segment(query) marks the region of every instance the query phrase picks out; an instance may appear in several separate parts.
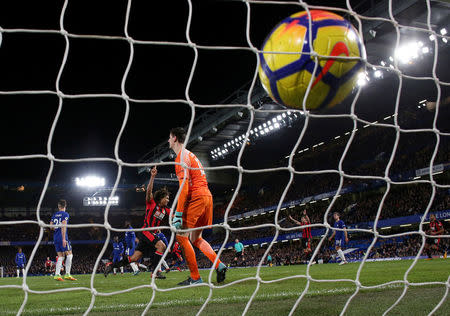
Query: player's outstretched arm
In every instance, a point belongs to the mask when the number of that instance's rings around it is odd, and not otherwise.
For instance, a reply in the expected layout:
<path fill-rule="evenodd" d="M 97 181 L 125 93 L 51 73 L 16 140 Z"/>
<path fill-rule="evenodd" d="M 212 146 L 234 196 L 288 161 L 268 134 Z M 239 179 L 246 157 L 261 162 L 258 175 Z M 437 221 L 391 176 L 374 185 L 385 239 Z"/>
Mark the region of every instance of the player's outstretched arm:
<path fill-rule="evenodd" d="M 154 179 L 155 179 L 157 172 L 156 166 L 154 166 L 151 170 L 151 177 L 148 184 L 146 194 L 146 202 L 150 202 L 153 198 L 153 193 L 152 195 L 153 189 Z"/>
<path fill-rule="evenodd" d="M 289 214 L 289 219 L 296 224 L 300 226 L 301 226 L 301 222 L 300 222 L 296 220 L 290 215 Z"/>

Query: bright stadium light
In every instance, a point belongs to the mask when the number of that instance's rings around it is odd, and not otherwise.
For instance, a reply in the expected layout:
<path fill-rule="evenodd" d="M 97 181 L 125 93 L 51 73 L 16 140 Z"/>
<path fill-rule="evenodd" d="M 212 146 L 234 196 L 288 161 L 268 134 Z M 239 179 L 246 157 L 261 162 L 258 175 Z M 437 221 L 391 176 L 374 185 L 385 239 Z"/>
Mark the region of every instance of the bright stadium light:
<path fill-rule="evenodd" d="M 382 60 L 381 63 L 380 61 L 381 66 L 385 66 L 386 64 L 386 62 Z"/>
<path fill-rule="evenodd" d="M 76 184 L 77 186 L 84 187 L 88 187 L 92 188 L 97 187 L 101 187 L 105 186 L 105 179 L 100 177 L 94 176 L 89 176 L 85 177 L 80 177 L 82 178 L 77 177 L 75 178 Z"/>
<path fill-rule="evenodd" d="M 434 41 L 436 38 L 434 34 L 433 34 L 429 36 L 430 41 Z"/>
<path fill-rule="evenodd" d="M 365 73 L 366 72 L 361 72 L 358 74 L 358 78 L 357 83 L 359 86 L 365 86 L 367 83 L 368 79 Z"/>
<path fill-rule="evenodd" d="M 414 59 L 418 58 L 419 56 L 419 46 L 417 42 L 411 42 L 397 48 L 395 55 L 396 59 L 405 64 L 410 62 Z"/>
<path fill-rule="evenodd" d="M 427 47 L 423 47 L 422 49 L 422 53 L 425 54 L 427 54 L 429 52 L 429 48 Z"/>
<path fill-rule="evenodd" d="M 444 36 L 445 34 L 446 36 L 447 32 L 446 28 L 442 28 L 440 31 L 440 34 Z"/>
<path fill-rule="evenodd" d="M 374 77 L 376 78 L 380 78 L 382 76 L 382 72 L 380 70 L 376 70 L 374 73 Z"/>

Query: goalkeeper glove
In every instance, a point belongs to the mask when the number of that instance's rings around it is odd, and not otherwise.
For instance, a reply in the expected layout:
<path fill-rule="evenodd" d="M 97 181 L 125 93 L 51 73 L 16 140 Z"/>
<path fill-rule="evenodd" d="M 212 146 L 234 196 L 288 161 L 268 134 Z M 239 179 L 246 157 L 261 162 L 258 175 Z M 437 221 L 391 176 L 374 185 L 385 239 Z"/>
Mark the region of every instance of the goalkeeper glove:
<path fill-rule="evenodd" d="M 176 229 L 180 229 L 182 226 L 182 218 L 183 212 L 177 212 L 176 211 L 175 216 L 172 221 L 172 224 Z"/>

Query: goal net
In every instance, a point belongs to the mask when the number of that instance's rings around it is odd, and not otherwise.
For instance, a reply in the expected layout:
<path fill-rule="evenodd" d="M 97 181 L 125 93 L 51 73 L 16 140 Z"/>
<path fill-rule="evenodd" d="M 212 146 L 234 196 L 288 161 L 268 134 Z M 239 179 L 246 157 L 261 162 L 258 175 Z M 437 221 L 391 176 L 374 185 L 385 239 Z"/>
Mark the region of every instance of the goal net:
<path fill-rule="evenodd" d="M 210 268 L 203 284 L 191 286 L 193 300 L 172 300 L 170 304 L 195 304 L 196 314 L 212 312 L 209 306 L 245 300 L 241 314 L 251 313 L 253 306 L 265 300 L 290 298 L 289 316 L 308 308 L 304 303 L 310 295 L 346 294 L 338 313 L 356 312 L 352 308 L 364 293 L 398 289 L 379 312 L 386 314 L 393 313 L 406 299 L 410 290 L 417 288 L 438 288 L 440 294 L 426 314 L 440 313 L 449 296 L 450 280 L 447 268 L 446 278 L 437 280 L 430 275 L 418 277 L 415 271 L 427 255 L 444 255 L 450 236 L 444 228 L 449 218 L 449 167 L 448 88 L 450 84 L 448 69 L 448 4 L 437 1 L 265 1 L 214 1 L 210 3 L 189 0 L 147 7 L 138 1 L 125 1 L 112 10 L 101 11 L 113 4 L 102 3 L 93 14 L 71 15 L 71 9 L 83 12 L 73 1 L 65 0 L 57 14 L 58 20 L 16 23 L 4 16 L 0 24 L 1 40 L 0 52 L 6 71 L 0 93 L 8 121 L 8 107 L 14 107 L 14 97 L 23 97 L 36 103 L 53 102 L 57 111 L 47 113 L 52 117 L 45 148 L 35 153 L 8 153 L 0 156 L 1 163 L 40 160 L 49 162 L 45 182 L 33 215 L 26 219 L 0 220 L 2 228 L 30 224 L 39 226 L 39 233 L 28 259 L 21 285 L 2 283 L 0 289 L 22 289 L 25 298 L 15 314 L 33 313 L 29 296 L 82 291 L 90 293 L 90 302 L 85 309 L 53 310 L 60 313 L 82 312 L 85 316 L 95 311 L 98 299 L 143 290 L 151 291 L 144 304 L 113 307 L 140 309 L 144 316 L 165 303 L 154 303 L 160 293 L 179 293 L 179 287 L 160 283 L 152 276 L 147 283 L 118 290 L 105 290 L 97 283 L 112 235 L 128 231 L 110 223 L 111 203 L 104 207 L 104 222 L 69 224 L 67 230 L 94 228 L 106 229 L 106 238 L 92 268 L 89 284 L 62 288 L 39 289 L 31 287 L 28 275 L 34 260 L 49 224 L 41 209 L 56 168 L 63 165 L 95 162 L 113 164 L 118 167 L 110 197 L 115 197 L 126 169 L 174 166 L 173 159 L 130 161 L 124 160 L 123 137 L 131 128 L 130 118 L 138 107 L 147 106 L 150 123 L 142 132 L 150 139 L 154 130 L 187 124 L 187 140 L 205 141 L 212 135 L 198 129 L 196 118 L 210 109 L 230 110 L 242 125 L 222 143 L 212 143 L 203 159 L 207 175 L 234 176 L 227 192 L 213 190 L 214 199 L 219 199 L 210 239 L 220 259 L 231 266 L 225 284 L 215 284 L 214 268 Z M 362 39 L 367 55 L 359 58 L 363 65 L 351 96 L 334 108 L 322 111 L 308 111 L 306 100 L 299 109 L 278 107 L 262 90 L 258 75 L 262 41 L 279 21 L 297 11 L 326 10 L 342 16 L 353 25 Z M 103 102 L 111 102 L 100 119 L 115 121 L 120 127 L 111 143 L 111 156 L 87 156 L 78 148 L 78 157 L 67 158 L 57 146 L 69 146 L 57 140 L 63 114 L 87 111 Z M 327 268 L 341 261 L 330 238 L 331 234 L 345 231 L 349 239 L 344 255 L 355 273 L 326 273 Z M 18 75 L 7 63 L 24 57 L 23 50 L 39 50 L 41 45 L 55 48 L 52 52 L 37 53 L 42 62 L 52 64 L 53 72 L 44 71 L 38 64 L 18 66 Z M 378 270 L 379 278 L 371 279 L 372 263 L 409 258 L 406 268 L 394 280 Z M 23 67 L 36 67 L 55 83 L 52 88 L 28 77 L 21 86 Z M 90 56 L 108 59 L 112 64 L 98 77 L 83 74 L 79 67 L 95 67 Z M 219 103 L 221 98 L 242 86 L 249 78 L 250 82 L 238 103 Z M 273 265 L 305 264 L 303 270 L 288 269 L 271 277 L 267 259 L 270 255 Z M 288 282 L 296 289 L 268 294 L 263 288 Z M 299 243 L 308 228 L 311 232 L 311 254 L 306 254 Z M 433 236 L 430 228 L 430 216 L 433 212 L 445 231 Z M 234 239 L 244 242 L 244 259 L 234 260 Z M 176 228 L 165 226 L 172 234 L 163 258 L 167 258 L 175 239 Z M 339 212 L 347 227 L 334 229 L 334 212 Z M 299 221 L 305 208 L 311 221 L 301 229 L 294 219 Z M 170 116 L 173 111 L 182 111 L 184 121 L 173 121 Z M 321 70 L 316 65 L 307 93 Z M 250 292 L 244 292 L 238 287 L 253 281 Z M 317 60 L 331 58 L 312 51 L 310 55 Z M 219 132 L 226 127 L 212 124 L 206 128 Z M 242 274 L 239 265 L 255 266 Z M 174 211 L 179 195 L 178 191 L 171 202 Z M 83 103 L 87 104 L 78 111 L 69 108 Z M 220 90 L 219 97 L 204 97 Z M 198 288 L 208 289 L 197 297 Z M 105 45 L 99 54 L 96 45 Z M 106 30 L 103 25 L 115 25 Z M 219 73 L 209 73 L 210 67 Z"/>

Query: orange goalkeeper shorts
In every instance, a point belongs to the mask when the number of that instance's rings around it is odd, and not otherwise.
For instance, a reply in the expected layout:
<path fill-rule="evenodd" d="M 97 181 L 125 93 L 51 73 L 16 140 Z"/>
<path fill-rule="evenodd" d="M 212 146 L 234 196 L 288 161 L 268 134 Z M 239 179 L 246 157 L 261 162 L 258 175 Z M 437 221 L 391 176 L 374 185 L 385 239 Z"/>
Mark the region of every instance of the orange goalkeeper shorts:
<path fill-rule="evenodd" d="M 202 195 L 200 196 L 194 196 L 189 200 L 188 205 L 185 209 L 183 213 L 183 224 L 184 228 L 195 228 L 204 226 L 208 226 L 212 225 L 213 209 L 213 200 L 211 195 Z"/>

